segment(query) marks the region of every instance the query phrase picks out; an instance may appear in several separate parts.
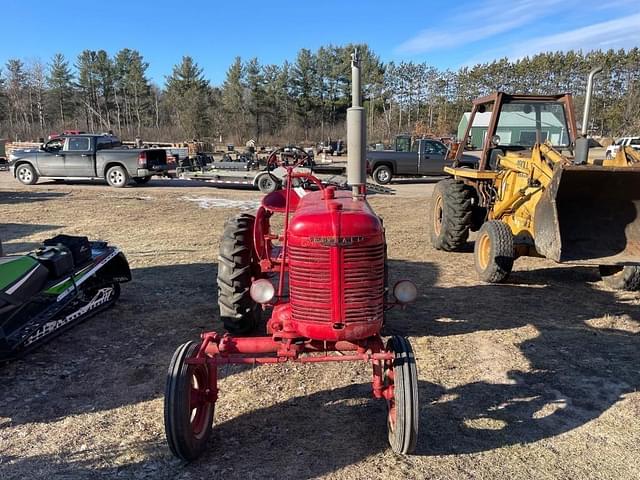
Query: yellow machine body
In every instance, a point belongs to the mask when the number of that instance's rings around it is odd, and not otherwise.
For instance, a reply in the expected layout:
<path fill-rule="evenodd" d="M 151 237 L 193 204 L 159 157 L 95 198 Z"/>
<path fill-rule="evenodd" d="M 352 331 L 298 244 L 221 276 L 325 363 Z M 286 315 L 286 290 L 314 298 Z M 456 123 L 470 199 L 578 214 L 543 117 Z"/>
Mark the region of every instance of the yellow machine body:
<path fill-rule="evenodd" d="M 611 160 L 589 160 L 586 165 L 576 165 L 547 143 L 534 145 L 533 149 L 506 153 L 498 157 L 498 169 L 481 171 L 464 168 L 448 168 L 447 173 L 474 186 L 479 193 L 489 196 L 487 219 L 500 220 L 509 226 L 514 236 L 515 255 L 543 256 L 559 262 L 598 265 L 630 265 L 640 263 L 640 155 L 631 148 L 623 149 Z"/>

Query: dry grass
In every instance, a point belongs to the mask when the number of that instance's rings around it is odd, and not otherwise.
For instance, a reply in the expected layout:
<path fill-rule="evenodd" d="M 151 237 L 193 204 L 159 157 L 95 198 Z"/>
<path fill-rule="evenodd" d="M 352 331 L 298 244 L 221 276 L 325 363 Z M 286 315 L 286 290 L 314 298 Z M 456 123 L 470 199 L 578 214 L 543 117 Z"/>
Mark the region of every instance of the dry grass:
<path fill-rule="evenodd" d="M 417 455 L 398 458 L 387 449 L 383 403 L 370 399 L 369 369 L 358 364 L 266 366 L 254 369 L 235 367 L 223 370 L 214 437 L 206 456 L 189 466 L 172 458 L 164 442 L 162 408 L 165 371 L 174 348 L 206 328 L 221 328 L 216 319 L 215 287 L 217 243 L 224 219 L 238 211 L 238 206 L 203 209 L 183 197 L 206 197 L 244 201 L 258 200 L 258 193 L 154 182 L 145 188 L 114 190 L 101 185 L 55 185 L 49 182 L 26 189 L 0 173 L 0 235 L 8 252 L 26 251 L 48 236 L 62 231 L 106 239 L 123 248 L 132 264 L 134 281 L 124 287 L 119 305 L 65 334 L 25 359 L 0 368 L 0 477 L 4 479 L 41 478 L 334 478 L 403 478 L 502 479 L 506 478 L 633 479 L 640 477 L 640 312 L 638 294 L 616 294 L 601 287 L 594 269 L 562 267 L 540 259 L 519 259 L 510 284 L 490 287 L 476 281 L 470 253 L 447 254 L 433 250 L 428 244 L 425 220 L 432 184 L 399 185 L 397 197 L 373 197 L 370 201 L 386 221 L 393 278 L 411 278 L 420 286 L 420 300 L 407 310 L 390 312 L 387 330 L 411 336 L 420 369 L 421 429 Z"/>

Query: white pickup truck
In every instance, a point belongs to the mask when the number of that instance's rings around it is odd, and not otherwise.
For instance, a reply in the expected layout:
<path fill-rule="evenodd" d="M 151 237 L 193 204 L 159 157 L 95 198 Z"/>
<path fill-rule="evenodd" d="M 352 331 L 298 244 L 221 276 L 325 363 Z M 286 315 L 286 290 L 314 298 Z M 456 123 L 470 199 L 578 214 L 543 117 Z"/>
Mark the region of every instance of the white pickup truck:
<path fill-rule="evenodd" d="M 617 140 L 611 145 L 606 148 L 605 154 L 607 159 L 613 158 L 621 147 L 628 146 L 636 150 L 640 150 L 640 136 L 630 136 L 628 137 L 622 137 Z"/>

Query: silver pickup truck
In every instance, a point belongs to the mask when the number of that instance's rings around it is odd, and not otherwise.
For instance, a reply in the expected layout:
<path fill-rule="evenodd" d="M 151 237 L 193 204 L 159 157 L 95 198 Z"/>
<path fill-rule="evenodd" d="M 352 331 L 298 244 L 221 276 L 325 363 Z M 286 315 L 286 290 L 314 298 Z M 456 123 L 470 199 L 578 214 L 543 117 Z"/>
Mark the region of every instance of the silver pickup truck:
<path fill-rule="evenodd" d="M 8 160 L 10 170 L 16 179 L 26 185 L 33 185 L 41 178 L 64 180 L 93 179 L 104 179 L 112 187 L 124 187 L 132 180 L 137 184 L 147 183 L 153 175 L 164 174 L 167 170 L 166 151 L 162 149 L 125 149 L 118 138 L 112 135 L 79 134 L 77 135 L 62 135 L 47 142 L 38 149 L 16 150 L 11 153 Z"/>

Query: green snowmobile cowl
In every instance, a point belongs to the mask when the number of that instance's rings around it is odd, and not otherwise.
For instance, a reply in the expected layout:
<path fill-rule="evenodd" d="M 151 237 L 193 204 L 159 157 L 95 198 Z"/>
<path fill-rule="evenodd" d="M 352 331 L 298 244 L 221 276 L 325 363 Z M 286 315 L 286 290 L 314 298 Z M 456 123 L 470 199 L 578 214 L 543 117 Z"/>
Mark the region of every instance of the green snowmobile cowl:
<path fill-rule="evenodd" d="M 26 255 L 25 256 L 9 257 L 0 257 L 0 291 L 4 291 L 9 288 L 35 268 L 39 267 L 40 263 L 33 257 Z"/>

